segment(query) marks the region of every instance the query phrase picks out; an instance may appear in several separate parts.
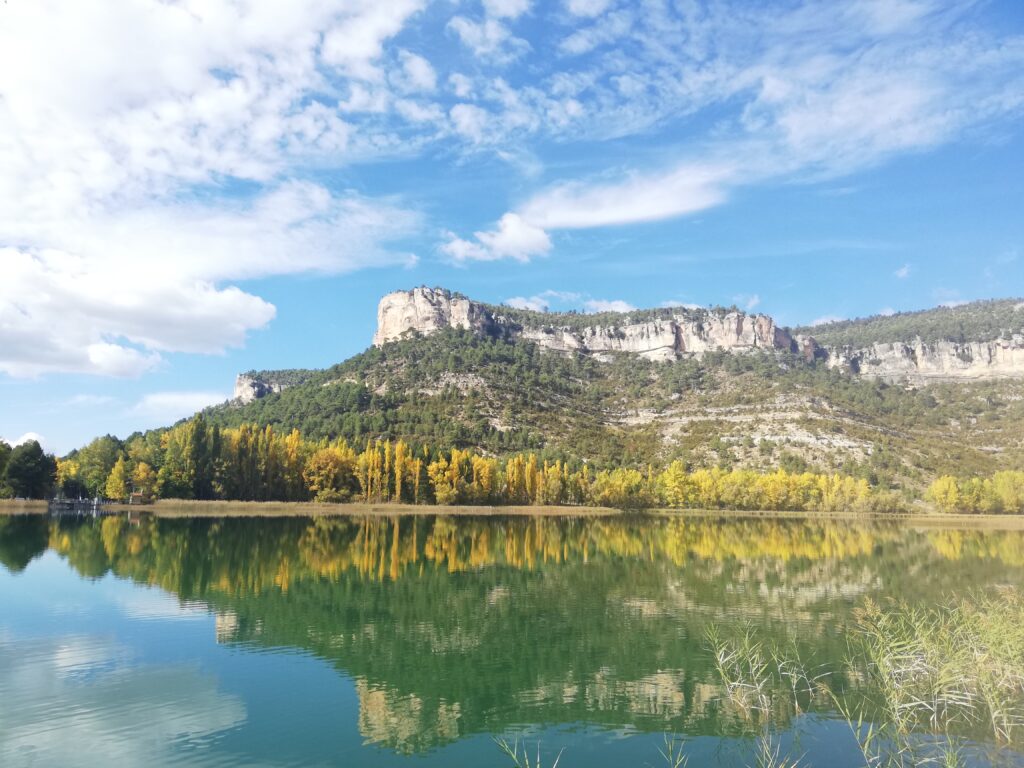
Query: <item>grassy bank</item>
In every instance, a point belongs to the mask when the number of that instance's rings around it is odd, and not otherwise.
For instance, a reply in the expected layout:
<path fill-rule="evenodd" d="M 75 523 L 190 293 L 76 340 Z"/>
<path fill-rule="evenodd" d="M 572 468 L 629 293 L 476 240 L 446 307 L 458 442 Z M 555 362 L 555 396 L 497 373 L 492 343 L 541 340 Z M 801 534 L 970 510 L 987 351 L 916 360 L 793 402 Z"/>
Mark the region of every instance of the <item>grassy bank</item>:
<path fill-rule="evenodd" d="M 40 514 L 47 512 L 47 502 L 39 500 L 22 500 L 0 499 L 0 515 Z"/>

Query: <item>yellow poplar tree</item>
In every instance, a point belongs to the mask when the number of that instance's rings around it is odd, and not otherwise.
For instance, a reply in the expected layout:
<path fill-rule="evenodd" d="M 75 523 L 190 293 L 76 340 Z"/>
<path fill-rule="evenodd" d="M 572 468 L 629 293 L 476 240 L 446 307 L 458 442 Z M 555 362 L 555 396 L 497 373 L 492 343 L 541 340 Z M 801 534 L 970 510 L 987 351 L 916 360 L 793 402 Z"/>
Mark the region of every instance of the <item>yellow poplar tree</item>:
<path fill-rule="evenodd" d="M 108 499 L 122 501 L 127 499 L 130 493 L 129 486 L 129 473 L 124 457 L 120 456 L 114 465 L 105 483 L 104 494 Z"/>

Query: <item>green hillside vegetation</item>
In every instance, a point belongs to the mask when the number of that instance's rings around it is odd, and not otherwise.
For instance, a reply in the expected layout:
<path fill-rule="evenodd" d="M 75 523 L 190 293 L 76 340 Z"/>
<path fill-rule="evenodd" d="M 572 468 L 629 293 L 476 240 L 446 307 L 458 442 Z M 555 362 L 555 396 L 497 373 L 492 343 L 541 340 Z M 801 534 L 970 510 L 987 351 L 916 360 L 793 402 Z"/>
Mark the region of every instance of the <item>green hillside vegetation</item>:
<path fill-rule="evenodd" d="M 834 322 L 815 326 L 795 328 L 793 333 L 811 335 L 822 345 L 862 347 L 876 343 L 895 342 L 912 342 L 919 337 L 925 342 L 950 341 L 956 342 L 989 341 L 1024 333 L 1024 299 L 1007 299 L 980 301 L 952 307 L 941 307 L 920 311 Z"/>
<path fill-rule="evenodd" d="M 292 387 L 303 383 L 311 378 L 320 371 L 313 369 L 283 369 L 279 370 L 267 370 L 261 371 L 251 370 L 243 373 L 242 376 L 246 376 L 257 380 L 272 381 L 280 384 L 286 387 Z"/>
<path fill-rule="evenodd" d="M 951 511 L 1012 511 L 1017 503 L 1004 494 L 1006 474 L 1024 470 L 1024 380 L 940 383 L 920 388 L 857 377 L 789 352 L 709 353 L 698 359 L 656 362 L 624 353 L 602 363 L 585 354 L 554 355 L 523 339 L 450 329 L 374 347 L 328 369 L 249 373 L 288 387 L 245 404 L 233 401 L 204 410 L 201 423 L 212 441 L 198 456 L 213 467 L 182 480 L 174 462 L 199 448 L 174 447 L 193 421 L 120 440 L 106 435 L 63 459 L 57 477 L 65 493 L 121 497 L 129 487 L 143 488 L 150 497 L 270 500 L 353 499 L 456 503 L 589 503 L 631 506 L 667 503 L 728 508 L 777 507 L 770 495 L 748 490 L 781 469 L 787 476 L 839 477 L 865 483 L 871 494 L 895 493 L 905 502 L 927 497 L 934 506 Z M 825 332 L 846 333 L 855 345 L 902 336 L 982 338 L 1024 316 L 1013 299 L 826 326 Z M 408 479 L 424 492 L 390 488 L 369 491 L 353 470 L 346 482 L 326 488 L 304 476 L 304 458 L 331 446 L 364 453 L 372 446 L 399 446 L 421 467 Z M 529 462 L 543 474 L 555 466 L 565 488 L 554 493 L 537 484 L 524 498 L 511 492 L 446 491 L 428 468 L 442 457 L 466 470 L 469 486 L 480 481 L 472 468 L 489 462 L 495 478 L 506 478 L 511 461 Z M 715 472 L 715 482 L 744 485 L 744 490 L 708 496 L 686 490 L 671 495 L 655 476 L 682 466 L 687 478 Z M 565 326 L 564 320 L 608 323 L 607 317 L 508 310 L 515 321 Z M 292 477 L 284 485 L 273 467 L 284 452 L 292 456 Z M 617 490 L 604 494 L 596 478 L 612 471 Z M 798 493 L 792 509 L 818 509 L 818 502 Z M 929 488 L 941 477 L 948 487 L 942 498 Z M 292 440 L 292 448 L 279 449 L 279 440 Z M 651 318 L 670 310 L 650 310 Z"/>
<path fill-rule="evenodd" d="M 663 466 L 679 458 L 691 466 L 844 473 L 883 487 L 920 491 L 939 474 L 985 474 L 1024 467 L 1024 448 L 1014 424 L 1024 423 L 1024 383 L 1011 381 L 937 385 L 916 389 L 856 378 L 786 353 L 736 355 L 721 353 L 672 362 L 653 362 L 627 355 L 604 364 L 584 355 L 564 356 L 543 353 L 533 344 L 451 330 L 373 348 L 325 371 L 313 373 L 305 383 L 242 406 L 228 403 L 205 411 L 209 423 L 232 428 L 248 423 L 284 430 L 296 428 L 309 440 L 342 438 L 357 446 L 369 439 L 403 440 L 411 444 L 429 444 L 441 450 L 473 448 L 494 456 L 533 450 L 543 459 L 587 460 L 594 468 Z M 767 419 L 772 409 L 784 412 L 781 426 Z"/>
<path fill-rule="evenodd" d="M 576 311 L 560 312 L 539 311 L 513 308 L 506 305 L 485 305 L 494 316 L 503 318 L 525 328 L 565 328 L 576 331 L 595 326 L 610 328 L 631 324 L 660 320 L 670 320 L 674 317 L 700 317 L 708 313 L 721 316 L 730 312 L 739 312 L 737 307 L 714 307 L 706 309 L 697 309 L 681 306 L 656 308 L 638 309 L 627 312 L 613 312 L 585 313 Z"/>

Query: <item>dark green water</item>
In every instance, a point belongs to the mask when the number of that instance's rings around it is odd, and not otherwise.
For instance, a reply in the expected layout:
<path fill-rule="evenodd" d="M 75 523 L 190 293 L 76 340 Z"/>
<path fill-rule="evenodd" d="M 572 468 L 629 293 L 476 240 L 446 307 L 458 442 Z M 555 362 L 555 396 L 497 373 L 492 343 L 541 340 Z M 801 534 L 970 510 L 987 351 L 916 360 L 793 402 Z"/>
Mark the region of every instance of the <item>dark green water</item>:
<path fill-rule="evenodd" d="M 561 768 L 659 765 L 664 733 L 684 735 L 691 766 L 752 764 L 755 741 L 751 725 L 727 707 L 704 635 L 708 626 L 751 629 L 766 639 L 792 641 L 809 667 L 842 670 L 854 608 L 866 599 L 900 598 L 923 606 L 1003 584 L 1024 585 L 1024 533 L 918 529 L 892 524 L 786 520 L 406 518 L 129 520 L 117 517 L 84 521 L 0 517 L 0 766 L 328 766 L 506 766 L 490 737 L 523 735 L 549 761 L 564 746 Z M 862 766 L 851 732 L 822 701 L 809 701 L 802 712 L 778 711 L 768 726 L 810 766 Z M 856 685 L 837 672 L 828 679 L 837 689 Z"/>

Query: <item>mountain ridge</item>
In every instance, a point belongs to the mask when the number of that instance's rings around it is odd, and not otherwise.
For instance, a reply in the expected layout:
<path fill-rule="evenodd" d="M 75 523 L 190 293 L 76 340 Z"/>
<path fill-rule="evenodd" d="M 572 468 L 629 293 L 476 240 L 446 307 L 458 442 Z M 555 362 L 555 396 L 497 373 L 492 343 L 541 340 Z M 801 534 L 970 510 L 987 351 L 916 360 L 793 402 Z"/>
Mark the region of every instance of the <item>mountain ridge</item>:
<path fill-rule="evenodd" d="M 426 336 L 445 328 L 466 330 L 481 336 L 499 336 L 537 344 L 541 349 L 562 354 L 586 354 L 606 363 L 612 355 L 627 353 L 658 361 L 671 361 L 724 350 L 733 353 L 772 351 L 793 353 L 855 375 L 876 377 L 890 383 L 906 382 L 921 384 L 939 381 L 1000 379 L 1024 377 L 1024 300 L 1002 299 L 795 328 L 780 327 L 768 314 L 748 314 L 734 307 L 670 307 L 590 314 L 541 312 L 479 302 L 447 289 L 421 286 L 389 293 L 379 301 L 373 345 L 379 347 L 411 336 Z M 307 380 L 313 371 L 294 369 L 285 371 L 250 371 L 237 376 L 232 397 L 244 404 Z"/>
<path fill-rule="evenodd" d="M 840 365 L 822 355 L 772 347 L 722 348 L 660 360 L 629 352 L 558 351 L 544 348 L 528 334 L 510 332 L 507 325 L 453 327 L 442 314 L 425 335 L 415 328 L 324 370 L 243 373 L 240 388 L 264 387 L 263 397 L 241 397 L 205 412 L 210 421 L 225 427 L 253 424 L 288 430 L 296 428 L 312 440 L 344 438 L 356 446 L 375 439 L 402 439 L 412 444 L 476 449 L 495 457 L 529 449 L 553 458 L 570 457 L 608 467 L 662 465 L 679 457 L 693 466 L 836 471 L 899 487 L 919 487 L 938 474 L 988 473 L 1024 466 L 1024 376 L 897 377 L 895 386 L 879 376 L 856 372 L 857 360 Z M 586 315 L 555 315 L 511 309 L 508 316 L 519 326 L 562 319 L 574 335 L 593 322 Z M 966 371 L 983 361 L 956 358 L 966 344 L 1015 345 L 1013 332 L 992 342 L 920 342 L 930 351 L 941 345 Z M 609 329 L 626 317 L 655 323 L 671 309 L 599 316 Z M 983 313 L 988 304 L 939 312 L 944 321 Z M 736 309 L 685 310 L 687 318 L 726 317 Z M 888 346 L 919 366 L 915 345 L 894 342 Z M 964 325 L 956 332 L 966 339 L 988 333 L 988 324 Z M 879 344 L 856 348 L 875 355 Z M 485 325 L 495 315 L 477 315 Z M 789 335 L 809 344 L 800 332 Z"/>

